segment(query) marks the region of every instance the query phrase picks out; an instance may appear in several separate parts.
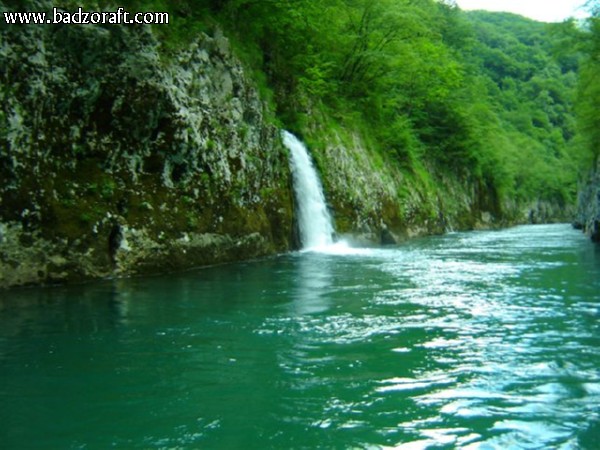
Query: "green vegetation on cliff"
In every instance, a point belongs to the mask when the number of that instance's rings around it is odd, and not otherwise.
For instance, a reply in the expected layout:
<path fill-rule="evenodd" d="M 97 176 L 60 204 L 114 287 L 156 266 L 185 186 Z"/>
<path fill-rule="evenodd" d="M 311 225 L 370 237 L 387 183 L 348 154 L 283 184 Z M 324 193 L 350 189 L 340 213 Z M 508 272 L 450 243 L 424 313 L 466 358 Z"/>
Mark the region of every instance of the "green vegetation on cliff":
<path fill-rule="evenodd" d="M 598 113 L 600 106 L 600 2 L 596 0 L 587 2 L 592 16 L 586 22 L 586 27 L 582 30 L 577 28 L 574 22 L 569 23 L 570 29 L 568 44 L 572 47 L 579 48 L 584 57 L 581 66 L 578 90 L 577 116 L 581 136 L 590 158 L 596 158 L 600 157 L 600 117 Z"/>
<path fill-rule="evenodd" d="M 582 166 L 584 170 L 584 177 L 582 181 L 578 198 L 577 213 L 573 225 L 580 228 L 596 242 L 600 242 L 600 117 L 598 113 L 600 109 L 600 2 L 596 0 L 591 0 L 586 2 L 591 14 L 584 27 L 578 27 L 572 22 L 565 25 L 565 46 L 578 48 L 583 55 L 578 88 L 577 115 L 580 140 L 585 151 L 581 155 Z"/>
<path fill-rule="evenodd" d="M 554 50 L 560 40 L 559 25 L 544 24 L 511 14 L 476 12 L 464 13 L 450 2 L 395 0 L 266 1 L 203 1 L 208 10 L 242 43 L 266 75 L 274 92 L 278 115 L 285 125 L 318 144 L 318 136 L 310 136 L 316 109 L 351 128 L 361 126 L 386 161 L 398 165 L 405 174 L 418 174 L 424 167 L 434 178 L 434 188 L 441 173 L 478 183 L 509 213 L 508 203 L 519 208 L 541 200 L 564 208 L 573 204 L 576 190 L 577 168 L 574 161 L 579 150 L 573 113 L 578 65 L 578 53 L 554 57 Z"/>

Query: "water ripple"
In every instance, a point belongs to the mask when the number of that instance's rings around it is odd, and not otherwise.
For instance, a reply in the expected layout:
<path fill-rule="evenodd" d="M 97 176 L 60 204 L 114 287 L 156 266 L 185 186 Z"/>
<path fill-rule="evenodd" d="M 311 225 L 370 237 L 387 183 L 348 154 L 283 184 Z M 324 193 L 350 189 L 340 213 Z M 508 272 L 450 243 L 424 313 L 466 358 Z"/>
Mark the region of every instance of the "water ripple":
<path fill-rule="evenodd" d="M 353 251 L 341 246 L 326 253 L 304 252 L 252 264 L 236 265 L 156 280 L 126 281 L 91 289 L 19 292 L 14 303 L 0 300 L 0 402 L 0 432 L 9 448 L 28 447 L 77 448 L 135 447 L 174 448 L 543 449 L 600 449 L 600 258 L 589 242 L 566 226 L 517 227 L 495 232 L 460 233 L 411 241 L 399 247 Z"/>

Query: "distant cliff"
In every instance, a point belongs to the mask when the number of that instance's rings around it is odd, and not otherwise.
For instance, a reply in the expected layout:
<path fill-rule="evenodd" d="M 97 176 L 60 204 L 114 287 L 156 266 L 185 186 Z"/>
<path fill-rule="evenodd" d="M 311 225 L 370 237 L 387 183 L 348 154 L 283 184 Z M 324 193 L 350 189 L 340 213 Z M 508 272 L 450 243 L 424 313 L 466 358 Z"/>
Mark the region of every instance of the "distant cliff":
<path fill-rule="evenodd" d="M 598 158 L 596 164 L 595 170 L 591 171 L 590 175 L 586 183 L 579 191 L 577 212 L 574 224 L 576 228 L 581 229 L 596 243 L 600 242 L 600 158 Z"/>
<path fill-rule="evenodd" d="M 228 42 L 217 29 L 212 36 L 200 33 L 190 47 L 166 56 L 159 51 L 159 43 L 149 28 L 126 26 L 2 26 L 0 36 L 0 287 L 152 272 L 243 259 L 290 249 L 292 245 L 292 197 L 287 155 L 280 141 L 278 129 L 265 119 L 266 110 L 253 83 L 230 50 Z"/>

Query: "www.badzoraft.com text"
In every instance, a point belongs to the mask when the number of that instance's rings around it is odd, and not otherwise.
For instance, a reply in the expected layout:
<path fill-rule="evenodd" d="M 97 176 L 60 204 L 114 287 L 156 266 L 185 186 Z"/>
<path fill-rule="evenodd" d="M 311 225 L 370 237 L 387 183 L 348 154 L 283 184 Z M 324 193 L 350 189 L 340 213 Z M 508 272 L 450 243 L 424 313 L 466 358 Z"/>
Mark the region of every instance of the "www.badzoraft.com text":
<path fill-rule="evenodd" d="M 123 8 L 119 8 L 115 11 L 109 12 L 93 12 L 83 11 L 81 7 L 73 12 L 61 10 L 57 8 L 53 8 L 52 13 L 42 12 L 3 12 L 3 17 L 6 24 L 22 25 L 29 24 L 133 24 L 169 24 L 169 14 L 165 12 L 144 12 L 130 13 Z"/>

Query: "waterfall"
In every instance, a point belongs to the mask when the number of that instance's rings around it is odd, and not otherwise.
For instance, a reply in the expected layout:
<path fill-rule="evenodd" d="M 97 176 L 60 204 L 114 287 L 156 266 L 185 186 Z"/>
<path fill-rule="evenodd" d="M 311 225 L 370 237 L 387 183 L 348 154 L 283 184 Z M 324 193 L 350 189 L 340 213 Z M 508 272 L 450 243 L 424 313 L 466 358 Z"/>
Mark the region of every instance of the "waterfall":
<path fill-rule="evenodd" d="M 297 215 L 301 244 L 304 249 L 316 249 L 330 246 L 333 242 L 332 238 L 334 231 L 332 220 L 327 208 L 321 183 L 305 145 L 289 132 L 281 131 L 284 144 L 290 151 L 291 156 L 290 163 L 297 206 Z"/>

